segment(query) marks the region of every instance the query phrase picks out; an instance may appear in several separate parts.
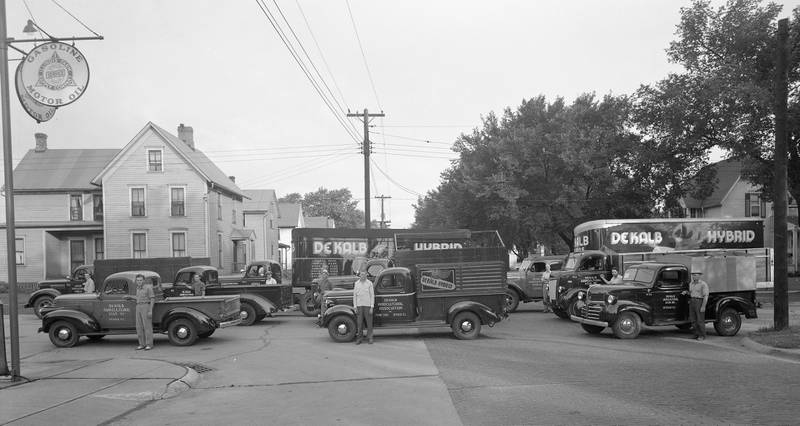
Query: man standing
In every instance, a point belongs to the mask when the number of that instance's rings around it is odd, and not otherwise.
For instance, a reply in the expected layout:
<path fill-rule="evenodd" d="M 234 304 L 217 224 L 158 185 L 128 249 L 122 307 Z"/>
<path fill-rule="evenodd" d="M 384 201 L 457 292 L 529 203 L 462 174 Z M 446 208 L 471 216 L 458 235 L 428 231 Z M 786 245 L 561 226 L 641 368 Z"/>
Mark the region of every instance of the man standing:
<path fill-rule="evenodd" d="M 277 285 L 277 281 L 272 277 L 272 273 L 268 268 L 264 273 L 265 279 L 264 284 L 267 285 Z"/>
<path fill-rule="evenodd" d="M 320 308 L 322 313 L 324 313 L 323 298 L 324 293 L 333 289 L 333 286 L 329 279 L 329 274 L 326 268 L 321 270 L 318 282 L 319 291 L 316 303 Z"/>
<path fill-rule="evenodd" d="M 150 350 L 153 346 L 152 312 L 155 298 L 153 288 L 151 283 L 146 283 L 143 275 L 137 274 L 135 278 L 136 286 L 136 328 L 139 345 L 136 349 Z"/>
<path fill-rule="evenodd" d="M 200 273 L 195 273 L 192 277 L 192 285 L 193 291 L 195 296 L 205 296 L 205 284 L 201 278 Z"/>
<path fill-rule="evenodd" d="M 705 310 L 709 293 L 708 284 L 700 279 L 702 273 L 698 271 L 694 271 L 690 274 L 692 278 L 689 286 L 690 306 L 690 320 L 692 323 L 695 337 L 694 338 L 698 340 L 705 340 Z"/>
<path fill-rule="evenodd" d="M 356 309 L 357 313 L 357 334 L 356 345 L 361 344 L 363 331 L 363 323 L 366 318 L 367 326 L 367 335 L 369 344 L 373 344 L 373 320 L 374 292 L 373 283 L 367 279 L 367 275 L 366 271 L 360 271 L 359 278 L 354 284 L 353 297 L 353 305 Z"/>
<path fill-rule="evenodd" d="M 93 279 L 90 273 L 87 271 L 84 276 L 85 280 L 83 286 L 84 293 L 94 293 L 95 291 L 95 284 Z"/>

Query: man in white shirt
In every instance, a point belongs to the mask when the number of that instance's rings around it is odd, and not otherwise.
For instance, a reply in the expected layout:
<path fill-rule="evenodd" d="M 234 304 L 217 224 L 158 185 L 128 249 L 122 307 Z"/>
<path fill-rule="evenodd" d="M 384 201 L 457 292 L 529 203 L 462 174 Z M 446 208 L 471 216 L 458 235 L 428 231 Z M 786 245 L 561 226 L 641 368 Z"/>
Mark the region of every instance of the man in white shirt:
<path fill-rule="evenodd" d="M 361 344 L 363 332 L 363 323 L 366 318 L 367 326 L 367 336 L 369 344 L 373 344 L 373 320 L 374 292 L 373 283 L 367 279 L 367 275 L 366 271 L 360 271 L 359 278 L 354 284 L 353 297 L 353 305 L 356 309 L 357 313 L 357 332 L 356 345 Z"/>

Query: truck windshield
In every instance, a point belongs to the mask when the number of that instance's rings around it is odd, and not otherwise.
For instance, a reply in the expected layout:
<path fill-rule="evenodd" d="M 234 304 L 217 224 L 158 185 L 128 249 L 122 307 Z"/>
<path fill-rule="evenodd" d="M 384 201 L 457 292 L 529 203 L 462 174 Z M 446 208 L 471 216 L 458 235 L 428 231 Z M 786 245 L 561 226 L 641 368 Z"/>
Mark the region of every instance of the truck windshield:
<path fill-rule="evenodd" d="M 627 283 L 642 284 L 649 284 L 652 282 L 654 275 L 654 271 L 650 269 L 640 268 L 630 268 L 625 271 L 623 278 L 623 282 Z"/>
<path fill-rule="evenodd" d="M 567 258 L 567 260 L 566 264 L 563 268 L 563 270 L 568 271 L 575 271 L 577 266 L 577 263 L 579 259 L 579 256 L 577 256 L 573 253 L 570 253 Z"/>

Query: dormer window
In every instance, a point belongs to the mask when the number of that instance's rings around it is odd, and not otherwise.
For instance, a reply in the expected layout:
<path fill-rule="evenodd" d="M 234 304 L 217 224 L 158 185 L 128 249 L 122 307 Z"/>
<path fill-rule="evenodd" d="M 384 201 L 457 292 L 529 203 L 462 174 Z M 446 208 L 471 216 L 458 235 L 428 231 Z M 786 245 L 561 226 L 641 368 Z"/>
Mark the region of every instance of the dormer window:
<path fill-rule="evenodd" d="M 163 172 L 163 151 L 160 149 L 147 149 L 147 156 L 148 172 Z"/>

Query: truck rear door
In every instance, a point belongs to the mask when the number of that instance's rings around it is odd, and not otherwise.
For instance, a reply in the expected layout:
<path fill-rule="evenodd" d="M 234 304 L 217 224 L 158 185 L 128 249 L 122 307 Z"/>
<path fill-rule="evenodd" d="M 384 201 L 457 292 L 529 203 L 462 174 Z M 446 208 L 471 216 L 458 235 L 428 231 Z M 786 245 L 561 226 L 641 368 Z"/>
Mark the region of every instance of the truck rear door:
<path fill-rule="evenodd" d="M 688 319 L 688 296 L 681 293 L 688 290 L 688 270 L 678 267 L 667 267 L 659 271 L 653 286 L 651 296 L 651 304 L 653 315 L 653 324 L 660 324 L 665 323 L 667 324 Z"/>
<path fill-rule="evenodd" d="M 398 271 L 379 275 L 375 284 L 375 303 L 374 318 L 376 325 L 406 322 L 414 321 L 416 314 L 416 295 L 413 288 L 413 283 L 410 276 L 406 273 Z"/>

